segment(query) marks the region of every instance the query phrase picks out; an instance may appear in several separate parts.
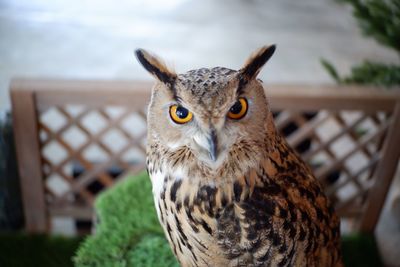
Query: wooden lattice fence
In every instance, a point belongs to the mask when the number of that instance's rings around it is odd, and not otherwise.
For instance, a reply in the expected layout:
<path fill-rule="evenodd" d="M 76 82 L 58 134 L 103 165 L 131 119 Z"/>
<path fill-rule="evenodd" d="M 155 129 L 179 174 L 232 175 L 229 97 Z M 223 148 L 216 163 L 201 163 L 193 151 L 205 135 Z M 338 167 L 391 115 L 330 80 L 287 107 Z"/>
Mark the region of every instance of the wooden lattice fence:
<path fill-rule="evenodd" d="M 38 80 L 14 80 L 11 89 L 15 134 L 27 230 L 35 232 L 50 231 L 52 217 L 59 216 L 90 220 L 93 215 L 93 202 L 97 194 L 129 174 L 135 174 L 145 169 L 146 106 L 150 97 L 151 82 L 137 82 Z M 271 85 L 266 89 L 278 128 L 287 138 L 289 142 L 313 168 L 316 175 L 321 181 L 340 215 L 353 230 L 372 231 L 376 224 L 399 159 L 400 149 L 400 94 L 396 92 L 370 88 L 319 86 L 300 86 Z"/>

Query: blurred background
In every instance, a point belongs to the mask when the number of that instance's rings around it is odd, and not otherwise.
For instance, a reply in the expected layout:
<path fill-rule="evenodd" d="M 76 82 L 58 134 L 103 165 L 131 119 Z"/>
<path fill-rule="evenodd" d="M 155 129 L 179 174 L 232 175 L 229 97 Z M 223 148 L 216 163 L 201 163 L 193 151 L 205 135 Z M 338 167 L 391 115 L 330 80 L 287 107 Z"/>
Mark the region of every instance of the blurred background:
<path fill-rule="evenodd" d="M 206 0 L 202 1 L 186 0 L 133 0 L 129 1 L 93 0 L 76 1 L 58 0 L 53 1 L 39 0 L 0 0 L 0 109 L 10 108 L 8 89 L 10 78 L 14 76 L 113 79 L 150 79 L 149 75 L 141 68 L 134 58 L 133 51 L 139 47 L 149 49 L 162 57 L 179 72 L 200 67 L 223 66 L 235 69 L 240 68 L 250 53 L 255 49 L 266 44 L 277 43 L 277 51 L 261 75 L 262 80 L 269 82 L 300 83 L 319 83 L 334 82 L 321 66 L 319 58 L 326 58 L 336 65 L 341 73 L 348 73 L 351 67 L 367 59 L 383 62 L 397 62 L 398 56 L 395 52 L 378 44 L 373 39 L 363 37 L 349 5 L 344 5 L 332 0 L 305 0 L 300 2 L 291 0 Z"/>
<path fill-rule="evenodd" d="M 205 0 L 201 1 L 189 0 L 88 0 L 78 1 L 56 0 L 0 0 L 0 117 L 4 122 L 11 107 L 9 92 L 10 79 L 17 77 L 44 78 L 119 80 L 151 80 L 151 76 L 136 62 L 133 51 L 137 48 L 145 48 L 159 55 L 179 73 L 202 67 L 222 66 L 238 70 L 253 50 L 266 44 L 277 44 L 277 51 L 259 76 L 267 85 L 272 83 L 287 84 L 335 84 L 342 81 L 339 76 L 349 75 L 351 69 L 367 60 L 391 66 L 399 63 L 399 53 L 390 46 L 364 35 L 354 15 L 352 5 L 332 0 Z M 393 218 L 392 206 L 387 204 L 376 231 L 380 252 L 387 266 L 400 266 L 397 253 L 400 246 L 400 219 Z M 75 234 L 68 223 L 60 221 L 55 232 L 70 235 Z M 397 175 L 387 201 L 391 203 L 399 193 L 399 179 Z M 8 163 L 8 168 L 14 169 L 6 159 L 13 156 L 13 147 L 3 151 L 3 165 Z M 3 131 L 3 145 L 12 134 Z M 0 191 L 3 196 L 10 193 Z M 397 4 L 399 9 L 399 1 L 393 0 Z"/>

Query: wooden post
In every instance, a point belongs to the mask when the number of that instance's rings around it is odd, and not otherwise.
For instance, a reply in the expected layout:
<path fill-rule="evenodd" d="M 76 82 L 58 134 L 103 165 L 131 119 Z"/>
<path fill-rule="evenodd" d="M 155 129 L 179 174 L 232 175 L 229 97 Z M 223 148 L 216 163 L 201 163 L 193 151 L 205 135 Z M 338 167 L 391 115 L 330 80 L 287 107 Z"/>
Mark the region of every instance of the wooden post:
<path fill-rule="evenodd" d="M 35 96 L 34 92 L 25 88 L 20 88 L 18 81 L 13 81 L 11 85 L 11 94 L 12 108 L 13 124 L 15 139 L 21 188 L 25 219 L 25 229 L 29 232 L 46 232 L 48 228 L 48 222 L 46 213 L 46 209 L 44 197 L 44 188 L 41 167 L 39 139 L 37 125 L 38 127 L 37 118 L 38 118 L 35 103 Z"/>
<path fill-rule="evenodd" d="M 366 205 L 366 209 L 363 215 L 360 226 L 360 231 L 373 233 L 377 224 L 390 186 L 392 181 L 399 161 L 400 151 L 399 145 L 400 139 L 400 101 L 397 101 L 393 114 L 393 118 L 394 120 L 389 130 L 384 147 L 382 151 L 382 157 L 376 170 L 376 179 L 374 185 L 369 190 L 369 194 L 368 201 Z"/>

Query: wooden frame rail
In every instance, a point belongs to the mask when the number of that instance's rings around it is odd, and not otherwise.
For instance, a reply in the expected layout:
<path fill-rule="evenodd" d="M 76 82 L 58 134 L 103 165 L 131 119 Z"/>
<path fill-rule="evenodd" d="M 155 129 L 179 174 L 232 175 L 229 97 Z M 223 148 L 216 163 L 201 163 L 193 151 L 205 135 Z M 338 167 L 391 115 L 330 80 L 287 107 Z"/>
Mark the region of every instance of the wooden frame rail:
<path fill-rule="evenodd" d="M 87 219 L 92 218 L 92 203 L 97 191 L 89 191 L 88 186 L 96 182 L 102 190 L 113 185 L 118 179 L 105 171 L 110 169 L 113 164 L 133 174 L 144 168 L 144 163 L 140 161 L 134 166 L 122 159 L 125 152 L 136 149 L 143 156 L 145 132 L 134 137 L 123 127 L 122 122 L 134 113 L 145 122 L 144 111 L 148 102 L 153 81 L 97 81 L 16 79 L 11 82 L 11 94 L 14 128 L 25 215 L 26 230 L 30 232 L 45 232 L 51 229 L 50 218 L 54 216 L 68 216 Z M 355 229 L 361 231 L 372 232 L 376 225 L 389 188 L 397 167 L 400 153 L 400 95 L 398 90 L 387 90 L 354 86 L 308 85 L 286 85 L 279 84 L 265 86 L 272 110 L 276 112 L 276 121 L 279 129 L 286 133 L 289 142 L 311 163 L 314 156 L 322 153 L 330 160 L 325 160 L 323 166 L 316 167 L 315 172 L 326 186 L 332 200 L 337 202 L 336 208 L 341 216 L 356 218 Z M 113 129 L 127 142 L 118 152 L 109 147 L 103 137 Z M 54 130 L 47 125 L 42 116 L 50 110 L 55 110 L 66 122 L 61 128 Z M 92 145 L 100 148 L 108 158 L 106 162 L 97 164 L 85 158 L 85 153 Z M 95 134 L 82 121 L 93 113 L 108 125 Z M 79 148 L 75 148 L 66 137 L 66 132 L 73 128 L 87 138 Z M 333 122 L 340 131 L 326 140 L 316 129 L 329 121 Z M 353 150 L 342 154 L 336 152 L 332 144 L 343 137 L 347 137 L 346 142 L 353 144 Z M 61 147 L 67 156 L 55 163 L 53 156 L 44 155 L 49 145 Z M 63 192 L 52 192 L 48 187 L 48 180 L 55 175 L 66 185 Z M 346 162 L 357 154 L 361 158 L 367 158 L 367 164 L 354 171 Z M 84 172 L 73 177 L 65 168 L 76 162 L 83 166 Z M 117 117 L 111 116 L 104 108 L 109 106 L 118 106 L 124 108 Z M 350 195 L 347 185 L 353 185 L 357 193 L 348 199 L 342 199 L 341 195 Z M 68 111 L 67 105 L 79 106 L 82 110 L 75 114 Z M 343 115 L 347 110 L 359 116 L 351 122 L 346 119 L 351 116 Z M 360 134 L 360 127 L 367 130 Z M 295 130 L 287 130 L 295 125 Z M 362 122 L 368 122 L 368 128 Z"/>

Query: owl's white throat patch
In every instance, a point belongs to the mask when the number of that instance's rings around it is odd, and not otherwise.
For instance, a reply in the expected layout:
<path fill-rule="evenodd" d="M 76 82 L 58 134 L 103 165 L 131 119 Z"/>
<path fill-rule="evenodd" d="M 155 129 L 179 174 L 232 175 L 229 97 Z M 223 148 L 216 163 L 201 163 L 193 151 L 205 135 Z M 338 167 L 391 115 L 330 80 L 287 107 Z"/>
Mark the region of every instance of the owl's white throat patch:
<path fill-rule="evenodd" d="M 161 193 L 163 189 L 164 185 L 165 173 L 163 173 L 158 171 L 153 173 L 150 176 L 152 184 L 152 189 L 154 197 L 155 196 L 159 196 Z"/>
<path fill-rule="evenodd" d="M 163 171 L 158 171 L 152 174 L 151 174 L 150 178 L 151 178 L 153 194 L 159 196 L 162 192 L 163 191 L 165 186 L 166 177 L 173 177 L 174 181 L 180 180 L 184 178 L 184 177 L 188 177 L 187 173 L 187 169 L 183 167 L 177 167 L 173 169 L 171 169 L 163 168 Z"/>

